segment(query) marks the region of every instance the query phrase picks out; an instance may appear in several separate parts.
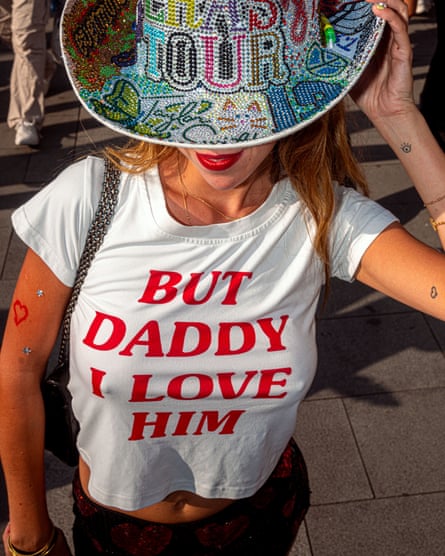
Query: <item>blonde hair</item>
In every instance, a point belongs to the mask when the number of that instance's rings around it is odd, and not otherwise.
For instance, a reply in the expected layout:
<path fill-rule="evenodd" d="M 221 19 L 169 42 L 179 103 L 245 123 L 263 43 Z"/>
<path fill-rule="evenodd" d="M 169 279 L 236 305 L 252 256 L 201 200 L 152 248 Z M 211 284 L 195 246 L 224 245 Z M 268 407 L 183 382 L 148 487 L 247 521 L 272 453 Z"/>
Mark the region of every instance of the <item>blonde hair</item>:
<path fill-rule="evenodd" d="M 352 151 L 347 130 L 344 103 L 340 102 L 322 117 L 300 131 L 278 141 L 270 155 L 255 172 L 252 179 L 265 172 L 269 172 L 273 182 L 287 176 L 315 221 L 316 229 L 314 240 L 314 248 L 324 265 L 326 282 L 328 286 L 330 273 L 329 240 L 329 231 L 335 211 L 335 203 L 333 181 L 360 189 L 365 195 L 369 194 L 365 177 Z M 138 141 L 121 148 L 106 148 L 105 155 L 123 170 L 135 173 L 141 173 L 158 164 L 179 155 L 175 147 L 163 146 L 147 142 Z"/>

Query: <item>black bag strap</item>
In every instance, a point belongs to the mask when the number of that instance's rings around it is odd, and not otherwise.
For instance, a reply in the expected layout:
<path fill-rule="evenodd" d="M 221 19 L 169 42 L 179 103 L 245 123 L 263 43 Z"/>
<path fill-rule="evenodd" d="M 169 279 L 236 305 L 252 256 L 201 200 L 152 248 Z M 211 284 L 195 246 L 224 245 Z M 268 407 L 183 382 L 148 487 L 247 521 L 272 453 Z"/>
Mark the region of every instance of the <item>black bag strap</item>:
<path fill-rule="evenodd" d="M 83 283 L 93 260 L 104 239 L 108 228 L 112 220 L 118 198 L 121 172 L 107 158 L 105 161 L 104 180 L 100 200 L 93 220 L 90 226 L 80 260 L 79 265 L 70 298 L 67 305 L 62 323 L 62 332 L 59 353 L 58 362 L 62 363 L 67 359 L 68 355 L 69 338 L 71 318 L 74 309 Z"/>

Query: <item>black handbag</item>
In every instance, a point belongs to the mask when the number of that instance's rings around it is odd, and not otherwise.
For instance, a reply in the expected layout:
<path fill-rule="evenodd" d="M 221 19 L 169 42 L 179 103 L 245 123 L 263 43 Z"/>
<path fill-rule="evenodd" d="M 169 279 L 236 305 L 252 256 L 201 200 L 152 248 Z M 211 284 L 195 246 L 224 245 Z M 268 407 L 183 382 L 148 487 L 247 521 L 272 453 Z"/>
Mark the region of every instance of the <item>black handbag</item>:
<path fill-rule="evenodd" d="M 79 425 L 72 411 L 71 395 L 67 387 L 69 376 L 69 336 L 71 316 L 77 301 L 82 285 L 96 253 L 102 243 L 113 216 L 119 193 L 120 171 L 105 159 L 105 169 L 103 186 L 100 200 L 85 242 L 72 292 L 66 308 L 61 328 L 61 338 L 57 364 L 45 377 L 41 384 L 45 413 L 45 449 L 51 452 L 64 463 L 73 467 L 77 465 L 79 456 L 76 444 L 79 429 Z"/>

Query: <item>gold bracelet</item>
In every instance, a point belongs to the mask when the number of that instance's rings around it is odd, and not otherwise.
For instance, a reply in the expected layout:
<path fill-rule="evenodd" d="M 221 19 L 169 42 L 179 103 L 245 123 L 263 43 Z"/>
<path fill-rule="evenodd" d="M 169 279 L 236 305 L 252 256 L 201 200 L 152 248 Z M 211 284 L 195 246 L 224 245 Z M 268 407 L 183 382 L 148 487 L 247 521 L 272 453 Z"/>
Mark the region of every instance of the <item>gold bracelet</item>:
<path fill-rule="evenodd" d="M 12 556 L 47 556 L 51 552 L 55 545 L 57 540 L 58 534 L 58 529 L 54 526 L 52 531 L 51 536 L 48 542 L 40 549 L 34 552 L 25 552 L 18 549 L 13 545 L 11 541 L 10 536 L 8 536 L 8 548 Z"/>
<path fill-rule="evenodd" d="M 438 231 L 438 227 L 442 225 L 445 225 L 445 221 L 436 222 L 433 218 L 430 218 L 430 221 L 431 225 L 436 232 Z"/>
<path fill-rule="evenodd" d="M 424 202 L 424 207 L 426 207 L 437 203 L 445 199 L 445 194 L 437 198 L 432 201 L 425 203 Z"/>

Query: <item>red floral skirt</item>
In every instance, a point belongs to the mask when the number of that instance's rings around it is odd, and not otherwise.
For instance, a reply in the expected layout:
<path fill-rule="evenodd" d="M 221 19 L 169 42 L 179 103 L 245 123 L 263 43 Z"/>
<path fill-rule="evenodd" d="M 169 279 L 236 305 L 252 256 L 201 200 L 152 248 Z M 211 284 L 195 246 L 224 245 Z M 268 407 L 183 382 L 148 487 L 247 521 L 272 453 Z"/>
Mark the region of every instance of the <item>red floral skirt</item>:
<path fill-rule="evenodd" d="M 163 524 L 132 518 L 121 513 L 106 509 L 92 502 L 83 492 L 77 473 L 73 483 L 75 523 L 72 529 L 76 556 L 231 556 L 286 556 L 291 548 L 297 533 L 309 506 L 310 493 L 306 466 L 302 455 L 295 442 L 291 440 L 270 477 L 262 487 L 251 497 L 238 500 L 217 514 L 203 520 L 177 524 Z"/>

